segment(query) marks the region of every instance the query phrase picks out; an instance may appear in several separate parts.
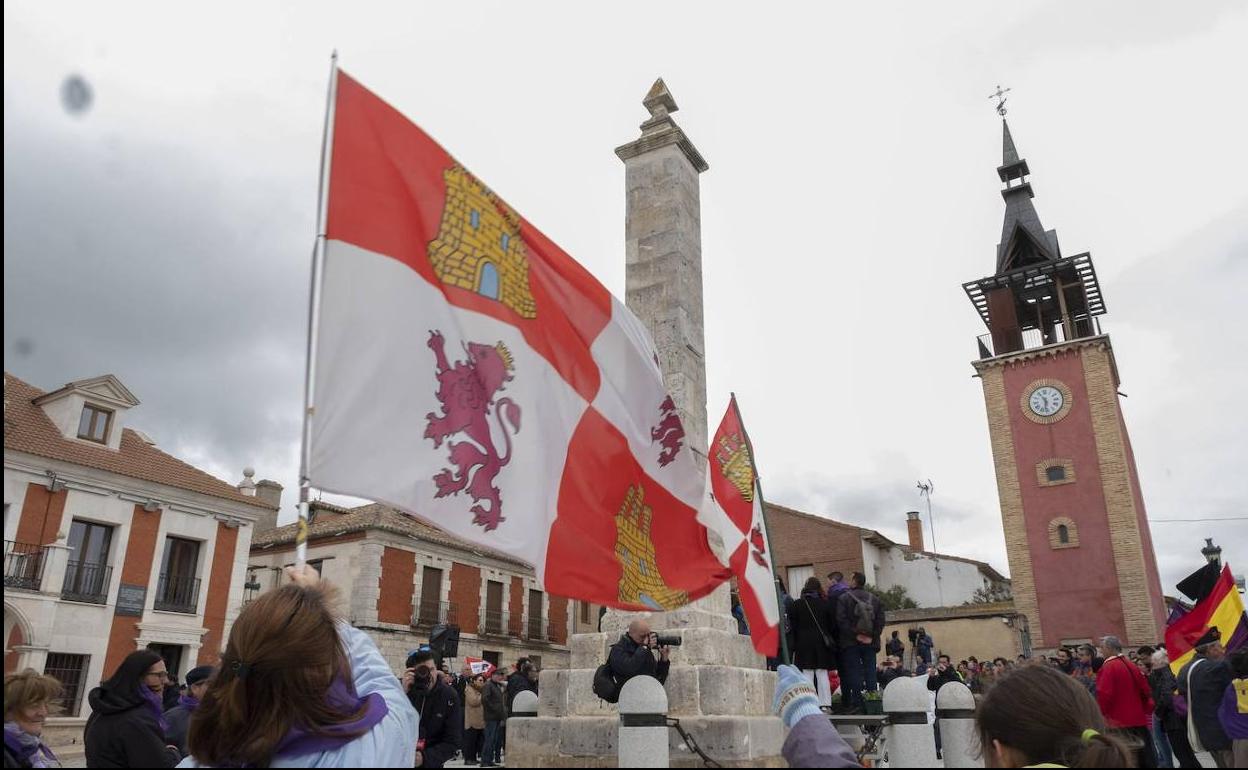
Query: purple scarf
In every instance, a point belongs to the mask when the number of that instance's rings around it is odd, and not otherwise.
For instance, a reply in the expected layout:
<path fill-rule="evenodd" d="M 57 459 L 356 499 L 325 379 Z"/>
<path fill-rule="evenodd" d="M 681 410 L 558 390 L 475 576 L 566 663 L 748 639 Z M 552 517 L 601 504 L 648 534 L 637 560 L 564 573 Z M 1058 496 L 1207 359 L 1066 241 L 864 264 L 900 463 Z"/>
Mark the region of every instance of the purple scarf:
<path fill-rule="evenodd" d="M 363 705 L 366 709 L 362 716 L 353 721 L 326 726 L 317 730 L 296 726 L 275 747 L 274 758 L 307 755 L 336 749 L 354 740 L 382 721 L 388 713 L 388 706 L 379 693 L 373 693 L 363 698 L 358 697 L 353 684 L 340 678 L 331 687 L 327 695 L 327 702 L 342 714 L 356 713 Z"/>
<path fill-rule="evenodd" d="M 163 700 L 161 695 L 148 688 L 146 684 L 141 683 L 139 689 L 141 695 L 147 702 L 156 717 L 163 737 L 168 731 L 168 723 L 164 716 L 163 707 Z"/>
<path fill-rule="evenodd" d="M 184 707 L 189 711 L 194 711 L 200 704 L 200 700 L 189 694 L 182 694 L 179 698 L 178 705 Z"/>
<path fill-rule="evenodd" d="M 56 757 L 39 736 L 23 732 L 15 723 L 10 722 L 4 724 L 4 743 L 9 752 L 33 767 L 53 767 L 59 764 Z"/>

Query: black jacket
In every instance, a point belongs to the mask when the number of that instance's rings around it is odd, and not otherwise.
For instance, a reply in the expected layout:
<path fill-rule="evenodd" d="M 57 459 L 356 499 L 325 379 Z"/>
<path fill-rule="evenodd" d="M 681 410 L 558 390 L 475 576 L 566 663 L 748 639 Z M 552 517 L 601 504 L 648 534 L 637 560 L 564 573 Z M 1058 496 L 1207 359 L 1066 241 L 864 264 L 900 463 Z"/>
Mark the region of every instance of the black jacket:
<path fill-rule="evenodd" d="M 424 741 L 423 762 L 419 767 L 440 768 L 448 761 L 454 758 L 462 744 L 463 716 L 462 705 L 453 688 L 441 681 L 439 676 L 431 689 L 421 689 L 414 685 L 408 691 L 408 698 L 419 714 L 419 739 Z"/>
<path fill-rule="evenodd" d="M 794 665 L 802 670 L 833 669 L 837 667 L 836 632 L 836 621 L 830 602 L 812 594 L 790 601 L 788 608 L 792 626 L 792 652 Z M 833 641 L 830 647 L 823 642 L 823 634 Z"/>
<path fill-rule="evenodd" d="M 634 676 L 645 675 L 653 677 L 664 684 L 670 670 L 670 662 L 657 660 L 650 649 L 635 642 L 627 634 L 623 634 L 620 639 L 610 649 L 608 657 L 608 666 L 616 683 L 618 693 L 625 683 Z"/>
<path fill-rule="evenodd" d="M 177 747 L 184 757 L 187 753 L 187 740 L 189 729 L 189 721 L 193 712 L 187 706 L 179 705 L 165 711 L 165 717 L 168 727 L 165 737 L 168 743 Z"/>
<path fill-rule="evenodd" d="M 124 767 L 174 767 L 181 759 L 179 751 L 169 746 L 152 706 L 138 693 L 120 693 L 96 687 L 89 694 L 88 699 L 93 712 L 88 720 L 84 732 L 86 766 L 95 768 Z"/>
<path fill-rule="evenodd" d="M 512 714 L 513 704 L 516 697 L 520 692 L 527 691 L 538 692 L 538 688 L 536 683 L 523 673 L 517 672 L 511 675 L 507 682 L 505 694 L 506 696 L 506 706 L 508 715 Z"/>
<path fill-rule="evenodd" d="M 864 589 L 856 588 L 842 593 L 838 598 L 835 610 L 838 632 L 838 642 L 842 648 L 849 648 L 858 644 L 854 627 L 855 609 L 859 601 L 870 603 L 873 613 L 873 623 L 871 647 L 877 652 L 881 649 L 881 636 L 885 623 L 885 615 L 883 607 L 878 598 Z"/>
<path fill-rule="evenodd" d="M 486 722 L 501 722 L 507 719 L 507 710 L 505 688 L 491 680 L 486 682 L 482 690 L 482 701 L 483 717 Z"/>
<path fill-rule="evenodd" d="M 1174 709 L 1173 698 L 1174 692 L 1177 688 L 1177 680 L 1168 665 L 1150 672 L 1148 679 L 1155 706 L 1155 714 L 1162 724 L 1163 730 L 1170 731 L 1185 729 L 1186 722 L 1184 717 L 1179 716 Z"/>
<path fill-rule="evenodd" d="M 951 682 L 964 682 L 961 676 L 954 667 L 949 666 L 942 673 L 938 668 L 934 667 L 928 670 L 936 671 L 935 675 L 928 676 L 927 683 L 927 689 L 933 692 L 937 692 L 942 685 Z"/>
<path fill-rule="evenodd" d="M 904 655 L 904 643 L 898 638 L 891 638 L 886 644 L 886 654 L 896 656 L 900 659 L 902 659 Z"/>
<path fill-rule="evenodd" d="M 1221 726 L 1218 713 L 1225 692 L 1233 678 L 1227 660 L 1212 661 L 1200 656 L 1183 667 L 1178 677 L 1178 689 L 1185 697 L 1200 740 L 1206 751 L 1224 751 L 1232 748 L 1232 743 Z M 1198 662 L 1199 666 L 1191 670 Z"/>

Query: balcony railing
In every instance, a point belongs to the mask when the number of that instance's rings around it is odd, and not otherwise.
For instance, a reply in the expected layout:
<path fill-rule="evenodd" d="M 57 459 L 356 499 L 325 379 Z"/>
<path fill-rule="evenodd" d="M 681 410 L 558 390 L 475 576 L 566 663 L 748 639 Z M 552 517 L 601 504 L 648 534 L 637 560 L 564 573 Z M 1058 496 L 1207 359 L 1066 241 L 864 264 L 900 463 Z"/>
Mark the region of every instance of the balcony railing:
<path fill-rule="evenodd" d="M 481 635 L 507 636 L 508 632 L 508 613 L 504 611 L 498 611 L 485 609 L 480 612 L 480 619 L 478 630 Z"/>
<path fill-rule="evenodd" d="M 197 607 L 200 579 L 187 576 L 161 574 L 159 579 L 157 592 L 154 603 L 155 610 L 193 614 L 197 612 Z"/>
<path fill-rule="evenodd" d="M 111 578 L 111 566 L 90 562 L 68 561 L 61 597 L 68 600 L 101 604 L 106 604 Z"/>
<path fill-rule="evenodd" d="M 531 617 L 527 619 L 525 626 L 525 638 L 531 641 L 539 641 L 544 642 L 550 640 L 550 627 L 548 622 L 543 618 L 537 618 Z"/>
<path fill-rule="evenodd" d="M 458 619 L 455 604 L 450 602 L 419 602 L 416 607 L 412 623 L 413 627 L 423 628 L 441 624 L 458 625 Z"/>
<path fill-rule="evenodd" d="M 40 589 L 45 558 L 45 548 L 39 545 L 5 540 L 4 545 L 4 589 L 16 589 L 36 591 Z"/>
<path fill-rule="evenodd" d="M 1101 334 L 1099 317 L 1089 318 L 1085 316 L 1072 321 L 1063 317 L 1063 322 L 1055 323 L 1047 332 L 1039 328 L 1004 328 L 976 337 L 979 344 L 979 357 L 983 359 L 1042 347 L 1083 338 L 1093 337 Z"/>

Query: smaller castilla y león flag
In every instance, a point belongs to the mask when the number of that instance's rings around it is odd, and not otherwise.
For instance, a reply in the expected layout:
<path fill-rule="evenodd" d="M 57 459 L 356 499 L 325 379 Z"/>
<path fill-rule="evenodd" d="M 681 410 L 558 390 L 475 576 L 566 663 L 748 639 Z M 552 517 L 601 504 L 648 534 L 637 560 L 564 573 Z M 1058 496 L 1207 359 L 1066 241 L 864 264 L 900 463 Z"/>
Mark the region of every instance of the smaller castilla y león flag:
<path fill-rule="evenodd" d="M 764 508 L 751 448 L 734 395 L 708 450 L 708 494 L 701 515 L 704 524 L 721 536 L 731 569 L 738 582 L 738 591 L 754 647 L 761 655 L 776 657 L 779 641 L 779 611 L 770 547 L 763 518 Z"/>
<path fill-rule="evenodd" d="M 387 503 L 465 539 L 532 564 L 545 589 L 552 594 L 627 609 L 668 610 L 707 594 L 728 577 L 697 518 L 706 485 L 666 389 L 651 336 L 640 321 L 594 277 L 403 115 L 347 75 L 337 71 L 327 186 L 323 276 L 315 341 L 314 396 L 310 418 L 309 483 L 319 489 Z"/>

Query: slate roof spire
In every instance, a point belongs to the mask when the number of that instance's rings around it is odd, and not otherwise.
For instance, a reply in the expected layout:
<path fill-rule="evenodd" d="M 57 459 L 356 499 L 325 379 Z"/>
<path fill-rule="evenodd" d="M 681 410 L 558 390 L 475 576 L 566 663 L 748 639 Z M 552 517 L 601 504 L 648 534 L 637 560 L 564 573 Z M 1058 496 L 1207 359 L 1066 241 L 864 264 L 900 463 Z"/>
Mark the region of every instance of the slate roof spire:
<path fill-rule="evenodd" d="M 1006 186 L 1001 192 L 1006 204 L 1000 242 L 997 247 L 997 274 L 1035 262 L 1060 259 L 1060 250 L 1055 230 L 1045 231 L 1032 202 L 1034 192 L 1027 178 L 1030 174 L 1027 161 L 1020 157 L 1007 121 L 1003 117 L 1003 153 L 1002 164 L 997 170 L 1000 179 Z"/>

